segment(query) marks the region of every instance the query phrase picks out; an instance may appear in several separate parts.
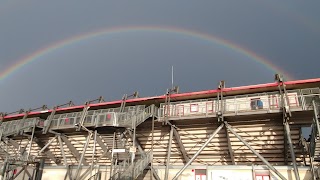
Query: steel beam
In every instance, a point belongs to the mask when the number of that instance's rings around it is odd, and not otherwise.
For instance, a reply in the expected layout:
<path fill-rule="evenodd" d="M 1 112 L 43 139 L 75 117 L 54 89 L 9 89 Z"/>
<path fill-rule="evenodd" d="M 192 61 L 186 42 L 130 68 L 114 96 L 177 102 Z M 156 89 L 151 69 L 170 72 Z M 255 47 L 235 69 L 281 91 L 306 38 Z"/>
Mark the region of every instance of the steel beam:
<path fill-rule="evenodd" d="M 286 135 L 290 149 L 291 157 L 294 169 L 295 176 L 296 180 L 300 180 L 299 172 L 298 169 L 296 161 L 296 157 L 294 151 L 294 149 L 292 143 L 290 128 L 288 123 L 287 120 L 284 124 L 286 129 Z"/>
<path fill-rule="evenodd" d="M 80 154 L 78 150 L 74 147 L 66 136 L 61 136 L 61 139 L 65 142 L 66 146 L 70 149 L 71 152 L 78 161 L 80 162 L 81 155 Z M 84 158 L 82 163 L 86 166 L 88 166 L 89 165 L 85 158 Z"/>
<path fill-rule="evenodd" d="M 83 159 L 84 159 L 84 156 L 85 154 L 89 143 L 92 135 L 90 132 L 89 135 L 87 137 L 86 142 L 83 148 L 83 149 L 79 162 L 75 175 L 75 180 L 77 180 L 79 176 L 80 173 L 79 172 L 81 168 Z"/>
<path fill-rule="evenodd" d="M 156 171 L 153 167 L 150 166 L 150 170 L 151 170 L 153 176 L 152 175 L 152 179 L 154 177 L 156 180 L 161 180 Z"/>
<path fill-rule="evenodd" d="M 25 172 L 30 179 L 33 178 L 33 174 L 32 176 L 27 169 L 26 165 L 25 167 Z"/>
<path fill-rule="evenodd" d="M 135 141 L 135 145 L 136 145 L 140 153 L 145 157 L 146 154 L 143 150 L 141 146 L 141 144 L 136 137 L 135 139 L 131 131 L 128 131 L 131 138 Z"/>
<path fill-rule="evenodd" d="M 286 180 L 286 178 L 270 164 L 266 159 L 262 156 L 253 148 L 239 135 L 237 134 L 227 122 L 224 122 L 224 123 L 229 131 L 232 133 L 244 144 L 260 159 L 267 165 L 270 170 L 271 170 L 283 180 Z"/>
<path fill-rule="evenodd" d="M 80 122 L 78 123 L 80 123 L 76 129 L 76 131 L 80 131 L 83 126 L 83 124 L 87 115 L 88 109 L 91 107 L 87 105 L 89 104 L 86 103 L 85 107 L 83 109 L 82 114 L 80 120 Z"/>
<path fill-rule="evenodd" d="M 196 153 L 188 162 L 189 163 L 185 164 L 183 168 L 177 173 L 173 179 L 173 180 L 177 180 L 178 178 L 183 172 L 197 157 L 202 151 L 211 141 L 219 131 L 223 128 L 224 124 L 222 123 L 212 134 L 210 137 L 205 143 Z"/>
<path fill-rule="evenodd" d="M 9 143 L 21 153 L 19 154 L 23 154 L 24 153 L 24 149 L 22 148 L 20 148 L 19 142 L 18 144 L 15 140 L 9 139 L 8 138 L 8 143 Z"/>
<path fill-rule="evenodd" d="M 13 177 L 14 180 L 16 178 L 24 171 L 24 167 L 22 167 Z"/>
<path fill-rule="evenodd" d="M 229 134 L 228 130 L 225 126 L 224 130 L 225 129 L 226 136 L 227 140 L 229 153 L 231 161 L 232 161 L 232 165 L 235 165 L 234 153 L 231 145 Z"/>
<path fill-rule="evenodd" d="M 56 139 L 56 136 L 54 137 L 50 140 L 49 141 L 46 145 L 42 147 L 42 148 L 38 153 L 39 156 L 43 151 L 45 151 L 48 146 Z"/>
<path fill-rule="evenodd" d="M 319 115 L 317 107 L 314 100 L 312 101 L 314 113 L 314 119 L 316 123 L 317 133 L 318 131 L 318 136 L 320 139 L 320 130 L 319 119 Z"/>
<path fill-rule="evenodd" d="M 97 134 L 97 130 L 95 130 L 94 133 L 94 144 L 92 156 L 92 160 L 90 170 L 91 168 L 91 177 L 92 175 L 93 169 L 94 163 L 94 159 L 96 151 L 96 144 Z M 94 175 L 95 173 L 96 172 L 93 173 Z"/>
<path fill-rule="evenodd" d="M 87 168 L 87 170 L 81 174 L 82 175 L 78 178 L 81 180 L 84 178 L 85 178 L 85 176 L 89 173 L 90 169 L 91 168 Z M 93 163 L 96 164 L 107 154 L 107 151 L 103 152 L 103 154 Z M 110 177 L 112 177 L 111 175 Z"/>
<path fill-rule="evenodd" d="M 38 171 L 36 175 L 36 180 L 41 180 L 42 178 L 43 170 L 45 163 L 45 159 L 41 159 L 40 162 Z"/>
<path fill-rule="evenodd" d="M 155 117 L 153 114 L 152 119 L 152 127 L 151 128 L 152 136 L 151 139 L 152 137 L 151 148 L 151 153 L 153 153 L 154 145 L 154 125 Z M 150 165 L 152 172 L 154 170 L 153 167 L 153 155 L 151 161 L 151 167 Z M 151 176 L 151 180 L 153 180 L 153 177 L 155 177 L 155 176 Z M 153 173 L 154 175 L 154 172 Z"/>
<path fill-rule="evenodd" d="M 58 138 L 60 149 L 64 160 L 64 164 L 67 168 L 68 166 L 67 161 L 64 150 L 63 145 L 60 134 L 58 137 Z"/>
<path fill-rule="evenodd" d="M 5 161 L 0 171 L 0 180 L 4 180 L 5 178 L 6 169 L 8 164 L 6 161 Z"/>
<path fill-rule="evenodd" d="M 182 155 L 184 160 L 184 164 L 185 164 L 190 160 L 188 156 L 184 146 L 182 142 L 179 134 L 177 130 L 175 129 L 177 128 L 173 128 L 173 133 L 176 141 L 179 147 L 179 149 Z"/>
<path fill-rule="evenodd" d="M 46 126 L 43 128 L 42 133 L 45 134 L 47 133 L 51 125 L 52 120 L 56 111 L 57 107 L 54 107 L 51 113 L 45 122 L 46 122 Z"/>
<path fill-rule="evenodd" d="M 96 136 L 96 141 L 104 152 L 107 152 L 106 155 L 110 160 L 112 155 L 110 151 L 109 153 L 108 151 L 109 151 L 110 148 L 107 146 L 105 144 L 102 140 L 98 134 Z"/>
<path fill-rule="evenodd" d="M 31 136 L 29 149 L 27 153 L 27 160 L 29 160 L 29 157 L 31 153 L 32 145 L 34 137 L 35 129 L 35 125 L 33 126 L 32 135 Z"/>
<path fill-rule="evenodd" d="M 286 132 L 286 128 L 284 125 L 284 153 L 283 151 L 284 155 L 284 164 L 287 165 L 288 165 L 288 144 Z"/>
<path fill-rule="evenodd" d="M 168 144 L 169 142 L 167 157 L 166 163 L 165 176 L 165 180 L 168 180 L 169 170 L 170 161 L 171 155 L 172 142 L 173 132 L 174 127 L 170 126 L 171 127 L 170 129 L 169 140 Z"/>
<path fill-rule="evenodd" d="M 41 139 L 35 138 L 33 140 L 39 147 L 43 149 L 44 153 L 53 161 L 58 165 L 62 164 L 61 163 L 59 159 L 55 157 L 55 156 L 48 148 L 44 148 L 47 146 L 40 140 Z M 37 153 L 40 154 L 40 153 L 41 152 Z M 53 140 L 55 139 L 54 137 Z M 48 142 L 47 145 L 49 144 Z"/>
<path fill-rule="evenodd" d="M 68 180 L 67 179 L 69 176 L 69 180 L 72 180 L 72 175 L 70 166 L 68 165 L 67 167 L 67 171 L 65 175 L 64 180 Z"/>

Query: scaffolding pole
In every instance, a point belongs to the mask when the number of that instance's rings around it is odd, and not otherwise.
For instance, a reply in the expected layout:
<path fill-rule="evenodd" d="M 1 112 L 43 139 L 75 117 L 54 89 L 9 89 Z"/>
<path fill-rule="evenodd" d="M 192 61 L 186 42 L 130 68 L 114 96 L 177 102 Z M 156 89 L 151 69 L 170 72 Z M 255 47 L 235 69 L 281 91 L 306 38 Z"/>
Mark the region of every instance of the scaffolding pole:
<path fill-rule="evenodd" d="M 86 142 L 84 146 L 82 154 L 75 174 L 75 180 L 77 180 L 79 176 L 80 172 L 79 173 L 81 166 L 82 162 L 86 151 L 90 140 L 92 134 L 90 132 L 89 135 L 87 137 Z"/>
<path fill-rule="evenodd" d="M 153 148 L 154 144 L 154 122 L 155 118 L 153 114 L 152 119 L 152 130 L 151 128 L 152 134 L 152 138 L 151 142 L 152 140 L 151 145 L 151 153 L 153 153 L 154 146 Z M 154 174 L 153 173 L 153 157 L 152 155 L 151 164 L 151 168 L 150 168 L 152 173 L 149 174 Z M 151 175 L 151 178 L 149 179 L 153 180 L 153 175 Z M 154 105 L 152 108 L 154 109 Z"/>
<path fill-rule="evenodd" d="M 5 174 L 7 166 L 8 163 L 5 161 L 0 171 L 0 180 L 4 180 L 5 178 Z"/>
<path fill-rule="evenodd" d="M 172 142 L 173 132 L 173 128 L 171 125 L 170 128 L 171 126 L 170 130 L 169 141 L 168 151 L 166 163 L 165 178 L 165 180 L 168 180 L 169 173 L 169 169 L 171 154 Z"/>
<path fill-rule="evenodd" d="M 224 123 L 228 130 L 232 133 L 244 144 L 260 159 L 267 165 L 270 170 L 271 170 L 276 174 L 283 180 L 286 180 L 286 178 L 270 164 L 266 159 L 262 156 L 253 148 L 239 135 L 235 132 L 227 122 L 224 122 Z"/>
<path fill-rule="evenodd" d="M 205 143 L 196 153 L 184 166 L 175 176 L 173 179 L 173 180 L 177 180 L 178 178 L 184 171 L 197 157 L 202 151 L 211 141 L 219 131 L 223 128 L 224 124 L 222 123 L 212 134 L 210 137 Z"/>
<path fill-rule="evenodd" d="M 294 151 L 292 142 L 291 137 L 290 128 L 288 123 L 287 121 L 284 123 L 286 131 L 286 135 L 290 149 L 291 157 L 294 169 L 295 176 L 296 180 L 300 180 L 299 172 L 298 169 L 296 161 L 296 157 Z"/>

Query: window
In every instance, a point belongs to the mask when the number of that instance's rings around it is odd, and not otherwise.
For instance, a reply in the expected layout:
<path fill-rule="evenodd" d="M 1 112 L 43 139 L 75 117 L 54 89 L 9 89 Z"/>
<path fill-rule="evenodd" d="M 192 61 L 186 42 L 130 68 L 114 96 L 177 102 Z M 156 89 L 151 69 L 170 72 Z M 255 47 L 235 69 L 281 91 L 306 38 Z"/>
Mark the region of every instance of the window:
<path fill-rule="evenodd" d="M 190 112 L 198 112 L 199 110 L 199 108 L 198 104 L 190 104 Z"/>
<path fill-rule="evenodd" d="M 177 115 L 179 116 L 183 116 L 184 114 L 184 105 L 178 105 L 177 108 Z"/>
<path fill-rule="evenodd" d="M 253 98 L 255 99 L 251 99 L 250 106 L 251 106 L 251 110 L 263 109 L 263 103 L 260 98 Z"/>

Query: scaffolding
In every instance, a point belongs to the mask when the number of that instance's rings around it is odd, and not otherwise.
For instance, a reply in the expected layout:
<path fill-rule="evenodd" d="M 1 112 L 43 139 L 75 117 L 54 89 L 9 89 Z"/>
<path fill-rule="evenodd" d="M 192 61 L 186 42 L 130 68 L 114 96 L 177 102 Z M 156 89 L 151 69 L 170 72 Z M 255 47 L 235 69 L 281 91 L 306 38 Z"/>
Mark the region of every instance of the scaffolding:
<path fill-rule="evenodd" d="M 99 179 L 154 179 L 177 180 L 186 174 L 186 170 L 192 168 L 192 177 L 209 176 L 208 169 L 213 168 L 247 166 L 252 167 L 252 178 L 254 179 L 264 173 L 269 177 L 273 176 L 279 179 L 303 179 L 308 172 L 313 179 L 318 178 L 320 157 L 320 112 L 319 108 L 320 102 L 320 80 L 313 83 L 301 83 L 297 85 L 285 82 L 280 75 L 276 75 L 276 82 L 263 87 L 235 89 L 225 87 L 225 82 L 221 81 L 216 90 L 188 95 L 178 94 L 178 86 L 168 90 L 164 96 L 149 98 L 138 98 L 137 91 L 131 95 L 124 95 L 122 100 L 113 102 L 104 102 L 103 97 L 87 102 L 83 105 L 75 106 L 71 101 L 65 104 L 55 106 L 51 110 L 44 106 L 26 111 L 22 110 L 12 113 L 0 113 L 0 156 L 2 163 L 0 174 L 0 179 L 32 179 L 41 180 L 44 175 L 44 169 L 49 168 L 64 169 L 63 178 L 71 180 Z M 302 127 L 312 127 L 309 140 L 302 137 Z M 289 173 L 284 173 L 281 167 L 287 167 Z M 293 176 L 287 176 L 292 172 Z"/>

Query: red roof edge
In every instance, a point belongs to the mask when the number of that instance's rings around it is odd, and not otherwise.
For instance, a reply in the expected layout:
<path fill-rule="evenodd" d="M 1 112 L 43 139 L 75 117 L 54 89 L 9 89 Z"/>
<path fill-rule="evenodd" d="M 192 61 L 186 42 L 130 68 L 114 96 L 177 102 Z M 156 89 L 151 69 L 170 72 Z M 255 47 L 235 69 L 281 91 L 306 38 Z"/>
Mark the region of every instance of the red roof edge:
<path fill-rule="evenodd" d="M 275 87 L 278 85 L 275 81 L 274 83 L 268 83 L 264 84 L 252 85 L 236 87 L 224 88 L 223 91 L 226 92 L 242 90 L 256 89 L 263 88 L 271 87 Z M 172 98 L 183 97 L 198 95 L 212 94 L 218 92 L 217 90 L 203 90 L 205 91 L 190 92 L 175 94 L 171 96 Z M 311 83 L 315 83 L 320 82 L 320 78 L 317 78 L 313 79 L 300 80 L 288 81 L 284 83 L 287 85 L 293 85 Z M 149 100 L 164 99 L 166 95 L 160 95 L 162 96 L 158 96 L 139 98 L 126 100 L 127 103 L 134 102 L 140 102 Z M 115 101 L 107 102 L 92 104 L 90 104 L 90 107 L 95 107 L 104 106 L 108 105 L 121 104 L 122 100 L 117 100 Z M 84 105 L 77 105 L 79 106 L 75 106 L 62 108 L 57 109 L 57 112 L 62 111 L 72 110 L 84 108 Z M 4 119 L 9 119 L 13 118 L 22 117 L 25 115 L 23 114 L 15 114 L 17 115 L 13 115 L 5 116 Z M 43 113 L 52 112 L 52 110 L 46 110 L 48 111 L 30 112 L 29 115 L 34 115 Z"/>

